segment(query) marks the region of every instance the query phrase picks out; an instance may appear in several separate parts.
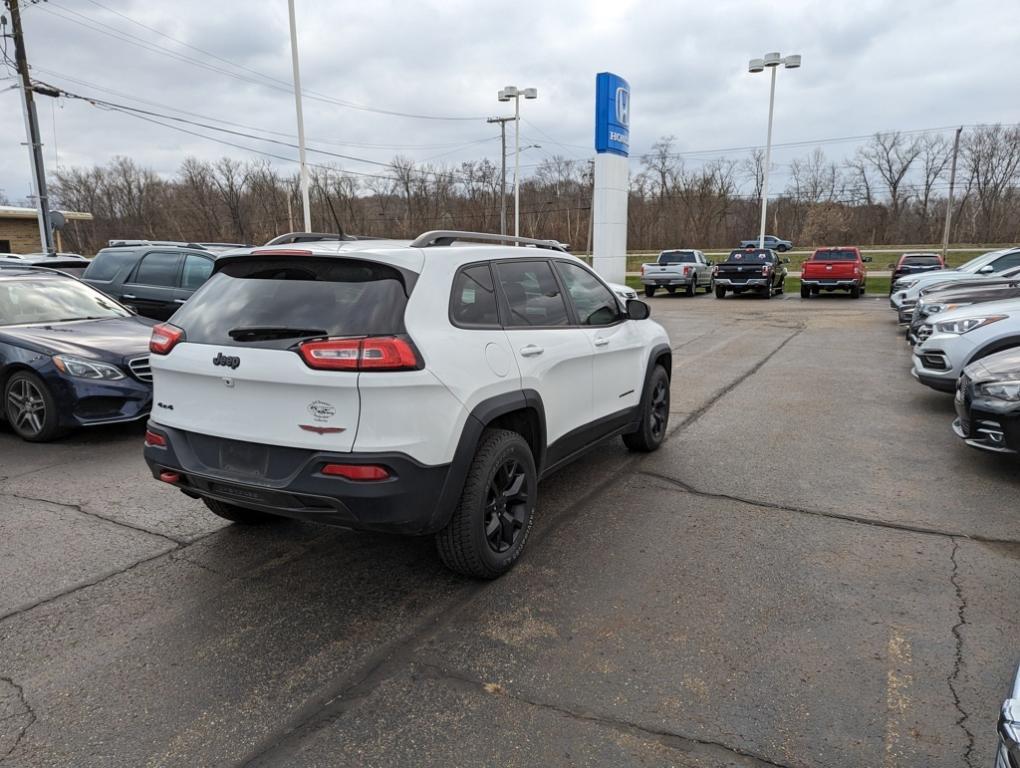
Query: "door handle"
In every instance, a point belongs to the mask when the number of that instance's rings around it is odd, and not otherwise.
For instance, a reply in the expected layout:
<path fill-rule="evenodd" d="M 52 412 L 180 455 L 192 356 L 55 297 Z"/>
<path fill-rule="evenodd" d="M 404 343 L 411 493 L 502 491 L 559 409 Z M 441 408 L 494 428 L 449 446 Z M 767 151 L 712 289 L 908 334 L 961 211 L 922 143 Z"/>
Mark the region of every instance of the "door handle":
<path fill-rule="evenodd" d="M 528 345 L 520 349 L 521 356 L 525 357 L 529 357 L 541 355 L 544 351 L 542 347 L 535 345 Z"/>
<path fill-rule="evenodd" d="M 594 341 L 594 346 L 599 347 L 603 347 L 609 345 L 609 339 L 601 337 L 597 337 Z"/>
<path fill-rule="evenodd" d="M 137 298 L 135 295 L 128 294 L 124 294 L 123 296 L 122 294 L 122 299 L 127 300 L 133 300 Z"/>

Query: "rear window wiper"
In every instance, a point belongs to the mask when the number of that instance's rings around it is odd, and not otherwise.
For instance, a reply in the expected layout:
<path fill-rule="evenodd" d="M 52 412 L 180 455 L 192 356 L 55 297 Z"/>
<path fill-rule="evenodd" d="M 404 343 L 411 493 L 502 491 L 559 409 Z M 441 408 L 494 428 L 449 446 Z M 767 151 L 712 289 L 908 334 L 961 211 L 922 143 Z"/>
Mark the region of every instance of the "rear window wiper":
<path fill-rule="evenodd" d="M 269 326 L 255 327 L 241 327 L 229 330 L 228 334 L 234 341 L 256 341 L 263 340 L 326 336 L 328 331 L 321 329 L 315 329 Z"/>

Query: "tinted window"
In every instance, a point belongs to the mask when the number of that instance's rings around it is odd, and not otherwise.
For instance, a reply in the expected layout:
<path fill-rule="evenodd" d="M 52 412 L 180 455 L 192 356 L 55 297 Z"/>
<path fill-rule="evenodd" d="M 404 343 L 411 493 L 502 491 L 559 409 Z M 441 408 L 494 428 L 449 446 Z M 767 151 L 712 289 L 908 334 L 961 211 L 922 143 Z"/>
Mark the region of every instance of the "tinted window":
<path fill-rule="evenodd" d="M 754 262 L 771 261 L 773 255 L 770 250 L 733 250 L 727 258 L 727 262 L 744 262 L 749 261 Z"/>
<path fill-rule="evenodd" d="M 484 327 L 488 328 L 499 327 L 499 318 L 493 281 L 488 264 L 483 264 L 461 269 L 454 280 L 451 298 L 451 315 L 455 324 L 471 327 Z"/>
<path fill-rule="evenodd" d="M 249 346 L 290 347 L 302 336 L 356 336 L 401 334 L 405 331 L 403 319 L 408 296 L 401 273 L 392 267 L 360 259 L 305 259 L 297 257 L 281 257 L 240 261 L 227 265 L 204 284 L 174 316 L 174 324 L 184 329 L 189 342 L 208 344 L 237 344 L 241 338 L 239 328 L 250 331 L 242 342 Z M 293 329 L 311 332 L 283 337 L 278 329 Z M 256 333 L 250 329 L 277 329 L 272 334 Z"/>
<path fill-rule="evenodd" d="M 129 317 L 129 313 L 110 300 L 107 296 L 83 284 L 69 278 L 57 279 L 41 279 L 7 280 L 0 281 L 0 326 L 7 325 L 56 322 L 92 318 Z"/>
<path fill-rule="evenodd" d="M 939 257 L 935 256 L 905 256 L 902 261 L 901 266 L 940 266 L 941 264 Z"/>
<path fill-rule="evenodd" d="M 999 272 L 1008 268 L 1020 265 L 1020 251 L 1003 256 L 993 262 L 994 271 Z"/>
<path fill-rule="evenodd" d="M 620 319 L 621 313 L 618 303 L 613 293 L 589 272 L 578 265 L 557 261 L 556 266 L 566 287 L 567 293 L 582 325 L 609 325 Z"/>
<path fill-rule="evenodd" d="M 664 265 L 678 263 L 696 263 L 695 253 L 688 251 L 674 251 L 672 252 L 665 252 L 660 255 L 659 259 L 659 263 Z"/>
<path fill-rule="evenodd" d="M 838 261 L 842 260 L 853 261 L 857 261 L 857 255 L 854 251 L 848 250 L 826 250 L 817 252 L 813 255 L 812 259 L 820 261 Z"/>
<path fill-rule="evenodd" d="M 136 251 L 121 249 L 101 250 L 88 267 L 84 275 L 88 279 L 108 281 L 113 279 L 121 269 L 136 262 L 138 255 Z"/>
<path fill-rule="evenodd" d="M 504 323 L 508 326 L 568 326 L 568 317 L 564 301 L 549 264 L 543 261 L 518 261 L 498 264 L 496 268 L 500 284 L 509 306 L 510 316 Z"/>
<path fill-rule="evenodd" d="M 211 275 L 213 267 L 213 261 L 208 258 L 188 253 L 185 257 L 181 286 L 186 289 L 194 290 L 201 286 Z"/>
<path fill-rule="evenodd" d="M 142 285 L 175 287 L 177 283 L 177 276 L 180 254 L 176 253 L 169 253 L 153 252 L 145 255 L 140 263 L 132 280 L 133 283 Z"/>

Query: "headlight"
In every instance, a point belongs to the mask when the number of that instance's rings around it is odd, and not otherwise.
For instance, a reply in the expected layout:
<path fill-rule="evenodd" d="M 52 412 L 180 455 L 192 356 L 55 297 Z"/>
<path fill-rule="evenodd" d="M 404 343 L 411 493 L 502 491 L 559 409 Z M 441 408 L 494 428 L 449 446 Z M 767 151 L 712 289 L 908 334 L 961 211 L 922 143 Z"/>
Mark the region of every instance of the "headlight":
<path fill-rule="evenodd" d="M 986 317 L 973 317 L 936 323 L 935 328 L 937 332 L 957 335 L 961 335 L 989 324 L 1005 319 L 1006 315 L 995 315 Z"/>
<path fill-rule="evenodd" d="M 929 305 L 926 305 L 926 309 L 929 314 L 953 310 L 959 308 L 972 305 L 972 302 L 963 302 L 959 303 L 955 303 L 949 304 L 937 303 Z"/>
<path fill-rule="evenodd" d="M 1015 380 L 1011 381 L 989 382 L 978 386 L 979 393 L 988 397 L 1009 401 L 1020 401 L 1020 380 Z"/>
<path fill-rule="evenodd" d="M 123 379 L 124 375 L 122 371 L 112 365 L 95 361 L 90 361 L 61 355 L 53 356 L 54 365 L 62 372 L 73 377 L 97 380 L 113 381 Z"/>

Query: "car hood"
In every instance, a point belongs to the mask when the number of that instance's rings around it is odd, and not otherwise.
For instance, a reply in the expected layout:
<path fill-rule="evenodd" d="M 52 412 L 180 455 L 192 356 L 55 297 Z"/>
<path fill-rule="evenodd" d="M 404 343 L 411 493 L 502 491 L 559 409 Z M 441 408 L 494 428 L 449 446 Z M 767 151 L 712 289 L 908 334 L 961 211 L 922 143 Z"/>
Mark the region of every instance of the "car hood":
<path fill-rule="evenodd" d="M 976 381 L 989 381 L 1020 378 L 1020 348 L 1011 348 L 986 357 L 967 366 L 966 372 L 969 378 Z"/>
<path fill-rule="evenodd" d="M 104 361 L 119 361 L 148 354 L 148 344 L 154 320 L 131 316 L 133 317 L 77 321 L 47 324 L 0 327 L 0 338 L 31 348 L 43 354 L 66 354 Z"/>
<path fill-rule="evenodd" d="M 926 304 L 981 303 L 999 301 L 1005 301 L 1020 298 L 1020 287 L 1012 287 L 1005 285 L 997 288 L 972 288 L 934 293 L 923 297 Z"/>

